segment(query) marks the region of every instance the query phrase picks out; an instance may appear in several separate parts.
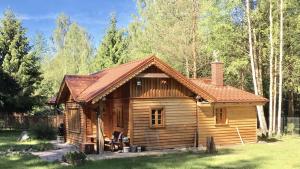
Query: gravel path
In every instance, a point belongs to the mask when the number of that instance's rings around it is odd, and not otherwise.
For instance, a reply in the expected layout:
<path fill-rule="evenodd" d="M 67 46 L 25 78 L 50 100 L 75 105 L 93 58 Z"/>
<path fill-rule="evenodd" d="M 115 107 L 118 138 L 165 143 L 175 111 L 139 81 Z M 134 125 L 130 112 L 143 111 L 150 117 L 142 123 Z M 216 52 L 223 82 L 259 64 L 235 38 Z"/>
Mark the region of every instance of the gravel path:
<path fill-rule="evenodd" d="M 55 141 L 51 141 L 51 142 L 54 146 L 54 150 L 50 150 L 41 152 L 32 152 L 32 154 L 38 156 L 42 159 L 50 162 L 57 161 L 61 161 L 63 155 L 67 153 L 68 152 L 77 150 L 75 146 L 68 144 L 65 143 L 61 144 L 60 144 Z"/>

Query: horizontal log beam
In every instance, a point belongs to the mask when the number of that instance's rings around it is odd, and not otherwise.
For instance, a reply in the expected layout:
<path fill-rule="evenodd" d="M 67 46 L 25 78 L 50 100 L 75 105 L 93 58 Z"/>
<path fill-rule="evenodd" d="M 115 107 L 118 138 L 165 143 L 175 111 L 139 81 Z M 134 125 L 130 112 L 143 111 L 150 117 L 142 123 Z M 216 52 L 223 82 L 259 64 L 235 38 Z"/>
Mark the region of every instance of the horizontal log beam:
<path fill-rule="evenodd" d="M 163 73 L 141 73 L 139 74 L 135 77 L 142 78 L 170 78 L 167 74 Z"/>

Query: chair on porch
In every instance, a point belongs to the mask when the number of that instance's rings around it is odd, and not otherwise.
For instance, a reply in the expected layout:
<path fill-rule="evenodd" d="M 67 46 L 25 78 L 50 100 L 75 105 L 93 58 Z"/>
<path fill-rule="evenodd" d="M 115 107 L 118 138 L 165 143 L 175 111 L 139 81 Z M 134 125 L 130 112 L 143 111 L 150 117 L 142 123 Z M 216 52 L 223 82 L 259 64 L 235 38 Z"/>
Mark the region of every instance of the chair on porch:
<path fill-rule="evenodd" d="M 110 149 L 112 152 L 116 150 L 122 150 L 124 145 L 123 144 L 123 140 L 124 136 L 123 132 L 115 131 L 112 134 L 112 139 L 110 143 Z"/>

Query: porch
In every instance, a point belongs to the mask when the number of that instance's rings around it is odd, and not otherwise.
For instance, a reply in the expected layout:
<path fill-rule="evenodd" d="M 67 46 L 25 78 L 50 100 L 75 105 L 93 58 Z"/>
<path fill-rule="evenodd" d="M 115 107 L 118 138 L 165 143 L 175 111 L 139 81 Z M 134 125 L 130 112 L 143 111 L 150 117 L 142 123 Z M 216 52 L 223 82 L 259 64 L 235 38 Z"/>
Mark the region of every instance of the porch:
<path fill-rule="evenodd" d="M 129 93 L 126 93 L 130 90 L 128 85 L 124 85 L 107 96 L 105 98 L 94 104 L 88 105 L 86 107 L 86 111 L 84 111 L 86 118 L 84 137 L 85 142 L 83 143 L 84 147 L 84 150 L 97 152 L 102 151 L 111 151 L 110 147 L 113 136 L 117 141 L 120 133 L 123 137 L 130 138 L 129 112 Z M 114 137 L 112 133 L 116 133 Z"/>

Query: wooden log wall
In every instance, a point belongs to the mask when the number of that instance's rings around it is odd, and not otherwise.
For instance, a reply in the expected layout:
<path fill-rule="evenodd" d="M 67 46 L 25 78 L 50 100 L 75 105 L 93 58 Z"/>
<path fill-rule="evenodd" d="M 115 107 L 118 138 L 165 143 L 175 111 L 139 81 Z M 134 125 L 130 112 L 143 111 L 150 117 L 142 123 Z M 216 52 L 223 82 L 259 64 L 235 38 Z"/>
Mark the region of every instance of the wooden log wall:
<path fill-rule="evenodd" d="M 175 80 L 170 78 L 135 78 L 130 81 L 131 86 L 130 95 L 130 96 L 135 98 L 136 97 L 142 98 L 157 97 L 183 97 L 192 96 L 192 94 L 189 89 L 180 84 Z M 141 81 L 141 85 L 137 86 L 137 80 Z"/>
<path fill-rule="evenodd" d="M 86 134 L 89 135 L 96 135 L 96 112 L 90 109 L 86 111 Z"/>
<path fill-rule="evenodd" d="M 133 98 L 139 97 L 139 98 L 170 97 L 192 97 L 193 93 L 188 89 L 172 78 L 133 78 L 130 82 L 130 97 Z M 149 67 L 149 68 L 142 72 L 142 74 L 145 73 L 163 73 L 163 72 L 154 66 Z M 137 85 L 137 81 L 141 81 L 141 86 Z"/>
<path fill-rule="evenodd" d="M 71 144 L 73 144 L 79 147 L 80 148 L 82 148 L 81 145 L 82 147 L 81 143 L 84 143 L 86 140 L 86 111 L 83 107 L 76 103 L 72 101 L 68 101 L 65 106 L 65 121 L 66 137 L 66 141 Z M 67 111 L 71 108 L 78 108 L 80 112 L 80 130 L 76 132 L 69 130 L 68 121 L 68 115 Z"/>
<path fill-rule="evenodd" d="M 210 106 L 201 107 L 197 106 L 198 110 L 198 114 L 199 136 L 199 144 L 205 146 L 206 142 L 206 138 L 209 136 L 213 136 L 215 141 L 215 145 L 219 145 L 240 144 L 241 142 L 237 132 L 236 128 L 238 128 L 242 138 L 245 143 L 255 143 L 257 140 L 256 132 L 257 124 L 256 114 L 256 110 L 255 106 L 234 106 L 226 107 L 227 111 L 228 123 L 227 125 L 216 125 L 215 121 L 215 117 L 213 113 L 213 108 Z"/>
<path fill-rule="evenodd" d="M 133 125 L 129 127 L 134 131 L 131 134 L 133 138 L 132 139 L 134 145 L 146 146 L 147 149 L 156 149 L 185 147 L 189 147 L 193 146 L 194 142 L 194 138 L 197 126 L 196 123 L 196 104 L 194 100 L 190 98 L 171 98 L 167 99 L 161 98 L 153 98 L 151 99 L 131 99 L 130 104 L 132 124 Z M 149 119 L 150 107 L 155 106 L 163 106 L 165 113 L 165 128 L 156 128 L 154 129 L 149 127 Z"/>

